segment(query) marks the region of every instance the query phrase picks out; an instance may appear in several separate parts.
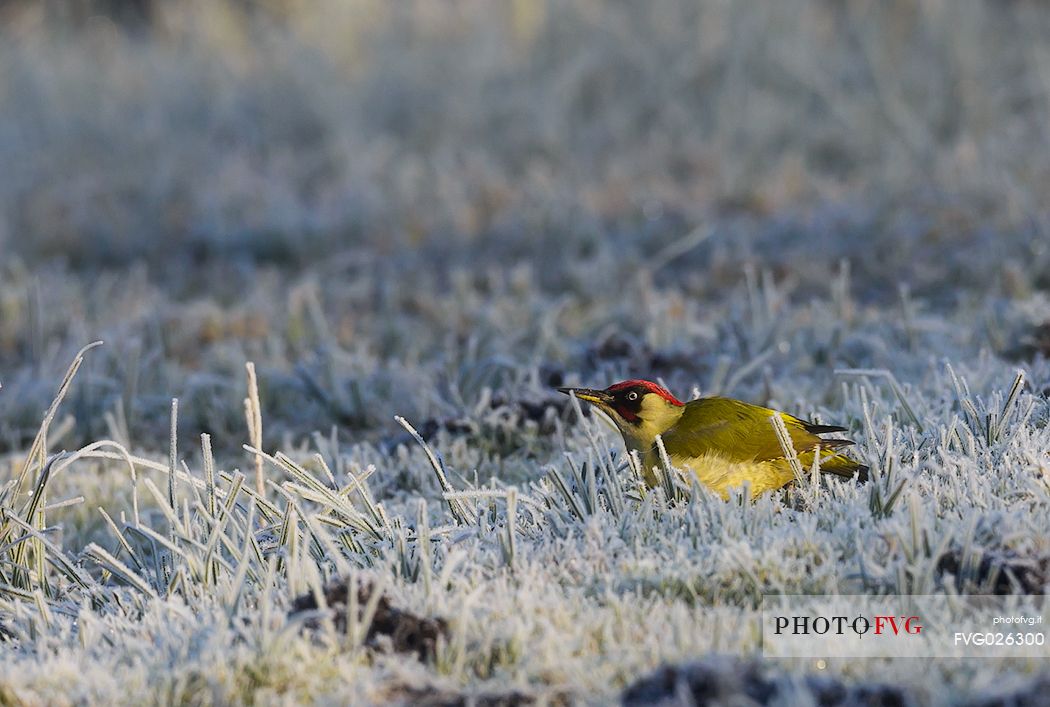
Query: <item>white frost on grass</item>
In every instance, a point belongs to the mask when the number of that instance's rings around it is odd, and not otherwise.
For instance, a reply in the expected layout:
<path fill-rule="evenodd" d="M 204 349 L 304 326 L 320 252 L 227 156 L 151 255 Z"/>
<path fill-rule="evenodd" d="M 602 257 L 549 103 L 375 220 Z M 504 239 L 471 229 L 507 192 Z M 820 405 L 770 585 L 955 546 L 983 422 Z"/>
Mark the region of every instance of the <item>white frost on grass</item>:
<path fill-rule="evenodd" d="M 703 491 L 669 505 L 660 491 L 641 493 L 625 463 L 617 436 L 592 418 L 574 427 L 561 422 L 541 446 L 547 458 L 485 448 L 484 434 L 439 431 L 428 441 L 433 458 L 413 439 L 388 454 L 367 443 L 336 447 L 317 437 L 319 455 L 302 446 L 266 457 L 267 500 L 256 503 L 249 477 L 219 466 L 212 497 L 200 455 L 184 453 L 175 508 L 169 507 L 164 459 L 94 448 L 72 463 L 57 458 L 43 495 L 49 505 L 76 494 L 87 501 L 24 519 L 28 487 L 5 497 L 0 588 L 0 624 L 15 639 L 3 644 L 0 683 L 17 700 L 135 703 L 142 699 L 240 701 L 407 699 L 406 685 L 475 693 L 514 690 L 602 702 L 654 667 L 714 653 L 752 653 L 757 649 L 756 604 L 765 593 L 995 591 L 1045 591 L 1050 544 L 1044 524 L 1050 504 L 1050 433 L 1044 389 L 1050 377 L 1045 360 L 1035 360 L 1017 386 L 1014 366 L 984 353 L 955 349 L 937 327 L 915 350 L 899 349 L 893 376 L 852 371 L 838 377 L 815 368 L 776 378 L 774 402 L 850 426 L 858 456 L 873 467 L 869 485 L 831 481 L 745 503 L 721 501 Z M 450 620 L 451 629 L 432 666 L 394 655 L 376 655 L 345 636 L 305 632 L 286 616 L 291 597 L 348 573 L 377 581 L 401 608 Z M 935 661 L 932 668 L 866 661 L 830 667 L 850 680 L 895 680 L 936 702 L 990 684 L 986 670 L 960 671 Z M 783 304 L 781 338 L 800 350 L 813 335 L 795 323 L 810 321 L 806 309 Z M 128 460 L 136 465 L 141 523 L 136 527 L 129 497 Z M 879 326 L 889 336 L 895 325 L 870 312 L 861 334 Z M 491 424 L 503 434 L 537 435 L 513 421 Z M 91 512 L 103 504 L 124 541 Z M 985 557 L 1017 576 L 997 577 Z M 1019 676 L 1037 667 L 1020 661 L 1011 667 Z M 515 496 L 513 524 L 508 524 L 507 499 Z M 35 482 L 42 467 L 38 458 L 28 477 Z M 21 543 L 27 523 L 39 529 Z M 814 667 L 778 667 L 789 673 Z"/>

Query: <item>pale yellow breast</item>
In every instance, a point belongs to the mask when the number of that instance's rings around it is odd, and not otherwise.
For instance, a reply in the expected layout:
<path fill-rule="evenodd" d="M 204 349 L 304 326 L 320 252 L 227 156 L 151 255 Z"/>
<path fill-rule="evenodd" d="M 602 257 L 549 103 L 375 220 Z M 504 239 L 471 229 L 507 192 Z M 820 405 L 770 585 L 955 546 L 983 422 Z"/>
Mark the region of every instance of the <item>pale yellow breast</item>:
<path fill-rule="evenodd" d="M 750 493 L 753 498 L 766 492 L 779 489 L 794 479 L 794 475 L 789 465 L 783 460 L 735 462 L 716 456 L 709 456 L 687 458 L 676 456 L 670 458 L 671 464 L 677 468 L 695 475 L 699 482 L 725 499 L 729 497 L 730 489 L 742 489 L 747 484 L 750 488 Z M 656 484 L 656 478 L 649 465 L 650 460 L 659 466 L 659 460 L 646 459 L 646 480 L 651 486 Z"/>

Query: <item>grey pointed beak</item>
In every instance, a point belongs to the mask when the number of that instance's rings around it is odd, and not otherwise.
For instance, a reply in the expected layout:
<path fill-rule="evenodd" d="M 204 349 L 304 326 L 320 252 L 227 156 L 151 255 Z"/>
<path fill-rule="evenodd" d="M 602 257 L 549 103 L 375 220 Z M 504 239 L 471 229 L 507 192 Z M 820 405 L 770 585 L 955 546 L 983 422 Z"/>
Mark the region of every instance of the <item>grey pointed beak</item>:
<path fill-rule="evenodd" d="M 575 395 L 579 400 L 599 404 L 608 404 L 612 397 L 606 392 L 599 390 L 583 388 L 570 388 L 564 387 L 562 388 L 557 388 L 558 391 L 567 395 Z"/>

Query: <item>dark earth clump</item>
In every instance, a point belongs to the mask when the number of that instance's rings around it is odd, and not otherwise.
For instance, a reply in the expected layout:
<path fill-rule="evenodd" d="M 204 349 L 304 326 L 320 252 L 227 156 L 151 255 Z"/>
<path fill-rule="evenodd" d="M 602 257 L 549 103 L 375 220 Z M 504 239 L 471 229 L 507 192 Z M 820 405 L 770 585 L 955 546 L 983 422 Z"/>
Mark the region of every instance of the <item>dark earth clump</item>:
<path fill-rule="evenodd" d="M 629 686 L 623 693 L 623 704 L 630 707 L 665 703 L 707 705 L 716 705 L 729 703 L 742 704 L 767 704 L 776 693 L 775 684 L 765 675 L 759 663 L 719 656 L 683 666 L 665 666 Z"/>
<path fill-rule="evenodd" d="M 655 350 L 641 339 L 618 332 L 611 332 L 586 349 L 581 364 L 584 369 L 599 370 L 603 362 L 616 361 L 626 364 L 629 370 L 645 371 L 650 375 L 663 375 L 675 372 L 695 372 L 701 370 L 699 364 L 700 358 L 693 352 L 681 350 Z"/>
<path fill-rule="evenodd" d="M 1050 700 L 1050 676 L 1044 674 L 1032 680 L 1025 685 L 1007 687 L 997 694 L 991 694 L 979 697 L 969 702 L 969 707 L 1040 707 L 1048 704 Z"/>
<path fill-rule="evenodd" d="M 982 553 L 980 557 L 967 560 L 961 550 L 950 550 L 937 561 L 937 573 L 943 582 L 948 581 L 954 584 L 954 589 L 959 592 L 979 592 L 999 595 L 1024 594 L 1043 594 L 1050 581 L 1050 557 L 1025 558 L 1011 551 Z"/>
<path fill-rule="evenodd" d="M 420 617 L 392 606 L 384 594 L 379 598 L 375 613 L 366 633 L 365 644 L 374 649 L 386 648 L 398 653 L 414 653 L 420 660 L 433 660 L 439 638 L 448 636 L 448 625 L 443 619 Z M 337 631 L 345 631 L 347 626 L 348 583 L 344 581 L 335 581 L 324 588 L 325 603 L 331 612 Z M 293 602 L 290 617 L 305 611 L 315 611 L 320 608 L 313 592 L 298 596 Z M 357 588 L 357 610 L 363 612 L 375 589 L 370 583 L 362 583 Z M 312 618 L 306 625 L 316 629 L 319 622 Z"/>
<path fill-rule="evenodd" d="M 1030 361 L 1040 356 L 1050 359 L 1050 320 L 1034 327 L 1022 337 L 1016 346 L 1007 351 L 1007 357 L 1015 360 Z"/>
<path fill-rule="evenodd" d="M 430 687 L 424 688 L 406 687 L 396 694 L 388 696 L 391 701 L 415 707 L 524 707 L 528 705 L 542 704 L 558 707 L 572 703 L 564 695 L 547 696 L 541 701 L 538 697 L 524 692 L 516 691 L 497 693 L 463 694 Z"/>
<path fill-rule="evenodd" d="M 726 656 L 716 656 L 683 666 L 666 666 L 630 685 L 622 694 L 624 707 L 640 707 L 644 705 L 756 705 L 808 703 L 829 707 L 863 706 L 870 707 L 905 707 L 918 701 L 902 688 L 885 684 L 868 684 L 851 686 L 829 677 L 809 675 L 800 680 L 770 676 L 760 662 Z"/>

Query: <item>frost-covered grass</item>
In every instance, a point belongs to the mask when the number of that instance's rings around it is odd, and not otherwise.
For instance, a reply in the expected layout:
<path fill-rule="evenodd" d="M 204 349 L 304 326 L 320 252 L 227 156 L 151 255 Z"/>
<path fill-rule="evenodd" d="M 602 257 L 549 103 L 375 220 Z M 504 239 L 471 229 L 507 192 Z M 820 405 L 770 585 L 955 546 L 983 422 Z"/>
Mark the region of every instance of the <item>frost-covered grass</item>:
<path fill-rule="evenodd" d="M 459 22 L 444 22 L 430 2 L 287 5 L 285 21 L 242 17 L 223 3 L 166 4 L 154 34 L 125 34 L 102 21 L 59 32 L 31 15 L 3 28 L 0 58 L 0 162 L 19 165 L 0 179 L 0 704 L 367 703 L 496 698 L 607 703 L 662 664 L 754 672 L 715 654 L 752 656 L 758 647 L 756 608 L 763 593 L 1045 592 L 1050 581 L 1050 375 L 1044 327 L 1050 319 L 1050 247 L 1046 243 L 1043 72 L 1046 15 L 1021 2 L 995 12 L 977 3 L 781 3 L 777 5 L 681 1 L 644 14 L 626 3 L 507 3 L 510 13 L 465 2 Z M 680 396 L 722 393 L 847 427 L 874 480 L 801 487 L 744 504 L 697 493 L 673 502 L 636 484 L 616 433 L 552 389 L 640 376 L 661 380 Z M 1044 688 L 1046 663 L 858 660 L 827 665 L 768 663 L 760 667 L 809 698 L 807 675 L 860 686 L 896 684 L 916 703 L 951 704 Z M 335 581 L 369 582 L 399 609 L 449 622 L 432 661 L 375 649 L 355 611 L 344 632 L 318 614 L 289 617 L 292 599 Z M 83 345 L 97 340 L 67 382 L 62 378 Z"/>
<path fill-rule="evenodd" d="M 616 433 L 555 403 L 543 375 L 595 383 L 639 372 L 628 338 L 573 355 L 591 336 L 576 331 L 612 302 L 567 295 L 531 328 L 529 346 L 509 334 L 541 290 L 519 273 L 521 295 L 501 297 L 500 286 L 433 291 L 435 308 L 404 325 L 431 354 L 398 362 L 406 371 L 403 398 L 361 382 L 370 423 L 297 442 L 292 432 L 271 436 L 267 410 L 281 411 L 279 375 L 261 374 L 265 494 L 255 494 L 255 454 L 226 452 L 218 461 L 202 451 L 201 426 L 182 405 L 170 458 L 157 440 L 130 441 L 117 434 L 63 455 L 58 421 L 34 454 L 6 457 L 4 556 L 0 602 L 7 641 L 1 677 L 11 700 L 183 701 L 388 700 L 422 687 L 467 694 L 518 693 L 604 702 L 654 667 L 711 654 L 756 651 L 755 607 L 763 593 L 1046 591 L 1050 547 L 1046 527 L 1050 487 L 1049 366 L 1042 357 L 1024 366 L 1023 384 L 1012 390 L 1018 368 L 988 350 L 988 309 L 902 316 L 899 307 L 860 306 L 844 282 L 805 302 L 758 284 L 749 300 L 746 283 L 700 309 L 671 286 L 614 301 L 653 322 L 638 341 L 696 354 L 665 374 L 675 390 L 722 391 L 850 425 L 858 453 L 879 476 L 867 486 L 833 483 L 741 504 L 703 494 L 669 505 L 660 492 L 642 493 L 624 465 Z M 360 625 L 344 635 L 302 631 L 302 620 L 287 618 L 290 598 L 346 576 L 371 579 L 400 607 L 451 622 L 433 663 L 362 649 Z M 899 682 L 923 701 L 952 702 L 973 691 L 994 690 L 1003 667 L 858 661 L 829 669 L 849 681 Z M 442 334 L 444 317 L 471 313 L 471 301 L 492 317 L 453 356 L 426 339 Z M 55 420 L 114 365 L 105 345 L 90 351 Z M 222 384 L 243 422 L 222 445 L 248 444 L 253 437 L 243 419 L 246 377 L 232 374 Z M 328 359 L 379 376 L 381 360 L 326 339 Z M 425 448 L 394 422 L 394 414 L 455 421 L 432 432 Z M 995 327 L 1022 327 L 1046 302 L 997 304 Z M 525 420 L 515 401 L 551 398 L 550 407 Z M 339 372 L 324 385 L 333 397 L 352 388 L 355 378 Z M 1020 662 L 1007 669 L 1021 678 L 1047 666 Z M 571 362 L 571 373 L 550 372 L 557 363 Z M 174 507 L 168 481 L 174 458 Z M 4 398 L 18 392 L 5 381 Z"/>

